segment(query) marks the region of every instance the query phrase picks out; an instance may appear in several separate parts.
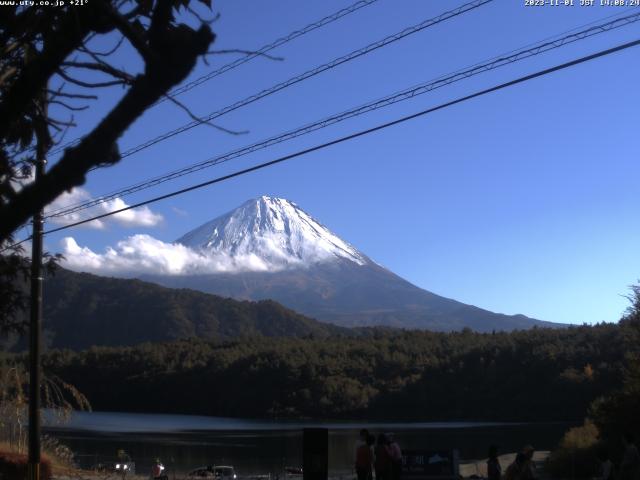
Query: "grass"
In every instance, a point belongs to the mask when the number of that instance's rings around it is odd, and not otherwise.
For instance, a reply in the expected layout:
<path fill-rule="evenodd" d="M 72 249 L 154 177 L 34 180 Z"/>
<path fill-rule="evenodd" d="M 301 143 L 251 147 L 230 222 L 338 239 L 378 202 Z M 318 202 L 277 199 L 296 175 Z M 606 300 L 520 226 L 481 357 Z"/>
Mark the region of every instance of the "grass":
<path fill-rule="evenodd" d="M 42 463 L 47 465 L 46 469 L 50 472 L 50 476 L 66 475 L 73 472 L 78 471 L 74 467 L 69 458 L 59 454 L 64 450 L 53 451 L 48 448 L 44 448 L 42 452 Z M 12 464 L 20 471 L 26 471 L 27 459 L 27 452 L 20 452 L 15 446 L 0 440 L 0 472 L 2 472 L 2 465 L 7 463 Z M 12 477 L 6 475 L 2 478 L 8 480 Z M 43 480 L 47 478 L 45 475 L 42 475 Z M 54 442 L 47 442 L 52 446 Z M 15 467 L 9 467 L 10 469 Z"/>

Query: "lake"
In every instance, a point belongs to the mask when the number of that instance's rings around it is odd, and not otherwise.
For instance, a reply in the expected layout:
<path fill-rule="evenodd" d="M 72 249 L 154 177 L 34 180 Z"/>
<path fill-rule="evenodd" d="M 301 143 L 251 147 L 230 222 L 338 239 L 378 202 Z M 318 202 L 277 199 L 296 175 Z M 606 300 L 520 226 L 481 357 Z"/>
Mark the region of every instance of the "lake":
<path fill-rule="evenodd" d="M 512 423 L 466 422 L 415 423 L 276 421 L 176 415 L 112 413 L 106 412 L 76 412 L 67 424 L 45 426 L 45 433 L 58 439 L 74 451 L 80 466 L 88 468 L 99 462 L 114 458 L 118 449 L 124 449 L 136 463 L 137 473 L 147 473 L 157 456 L 165 463 L 171 473 L 182 473 L 203 465 L 226 464 L 234 465 L 239 474 L 280 474 L 285 466 L 302 466 L 302 429 L 306 427 L 324 427 L 329 429 L 329 468 L 332 473 L 351 470 L 354 444 L 361 428 L 368 428 L 371 433 L 394 432 L 401 447 L 405 449 L 458 449 L 462 459 L 485 459 L 488 446 L 493 443 L 499 445 L 501 452 L 517 451 L 527 444 L 533 444 L 537 450 L 551 450 L 556 446 L 565 430 L 575 424 L 565 423 Z"/>

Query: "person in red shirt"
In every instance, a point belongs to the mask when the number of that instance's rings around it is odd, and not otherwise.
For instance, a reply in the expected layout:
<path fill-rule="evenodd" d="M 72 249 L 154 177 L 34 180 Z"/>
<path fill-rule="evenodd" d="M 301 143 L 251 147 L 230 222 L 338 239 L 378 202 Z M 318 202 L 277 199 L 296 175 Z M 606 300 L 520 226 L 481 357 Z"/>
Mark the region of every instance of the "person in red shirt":
<path fill-rule="evenodd" d="M 156 460 L 153 466 L 152 467 L 152 479 L 155 480 L 166 480 L 167 476 L 164 472 L 165 468 L 158 458 L 156 458 Z"/>
<path fill-rule="evenodd" d="M 372 472 L 373 460 L 373 455 L 372 448 L 374 441 L 374 436 L 367 433 L 366 441 L 357 447 L 356 452 L 356 456 L 355 467 L 358 480 L 371 480 L 373 476 Z"/>

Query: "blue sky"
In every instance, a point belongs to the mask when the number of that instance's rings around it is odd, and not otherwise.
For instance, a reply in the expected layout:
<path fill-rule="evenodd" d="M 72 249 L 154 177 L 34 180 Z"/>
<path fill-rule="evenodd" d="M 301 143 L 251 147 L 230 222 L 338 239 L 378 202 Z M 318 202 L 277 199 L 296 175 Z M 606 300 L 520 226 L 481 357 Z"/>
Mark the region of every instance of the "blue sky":
<path fill-rule="evenodd" d="M 545 320 L 572 323 L 617 321 L 627 305 L 628 286 L 640 279 L 640 226 L 638 218 L 640 67 L 640 46 L 630 50 L 479 98 L 401 125 L 265 170 L 150 206 L 164 220 L 152 228 L 109 222 L 104 229 L 74 228 L 46 237 L 46 248 L 57 252 L 62 238 L 72 236 L 78 244 L 99 253 L 132 234 L 145 233 L 167 242 L 250 199 L 264 194 L 289 198 L 373 259 L 414 284 L 438 294 L 498 312 L 519 313 Z M 487 5 L 419 33 L 216 120 L 219 125 L 250 133 L 233 136 L 202 126 L 123 160 L 118 166 L 93 172 L 83 188 L 95 196 L 220 154 L 599 19 L 628 11 L 623 7 L 554 6 L 530 7 L 518 0 L 496 0 Z M 179 97 L 201 116 L 463 3 L 455 1 L 379 0 L 372 5 L 271 52 L 285 60 L 256 59 Z M 640 22 L 440 89 L 419 97 L 124 199 L 132 203 L 366 128 L 553 65 L 640 37 Z M 326 2 L 219 0 L 213 7 L 222 14 L 213 27 L 217 35 L 215 49 L 255 49 L 350 4 L 347 0 Z M 167 102 L 147 112 L 120 141 L 122 151 L 190 120 L 187 115 Z M 122 93 L 117 87 L 104 94 L 91 110 L 76 117 L 83 129 L 90 128 Z M 229 55 L 213 55 L 192 73 L 193 79 L 236 58 Z M 137 65 L 136 55 L 125 48 L 117 55 L 116 65 Z"/>

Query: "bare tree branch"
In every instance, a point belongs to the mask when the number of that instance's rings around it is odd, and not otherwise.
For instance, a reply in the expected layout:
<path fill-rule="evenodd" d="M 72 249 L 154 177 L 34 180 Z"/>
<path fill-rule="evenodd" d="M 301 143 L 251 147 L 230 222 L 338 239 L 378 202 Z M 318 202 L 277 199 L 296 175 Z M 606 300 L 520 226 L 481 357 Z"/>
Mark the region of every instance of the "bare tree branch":
<path fill-rule="evenodd" d="M 9 54 L 20 46 L 20 42 L 12 42 L 12 43 L 5 46 L 2 52 L 2 57 L 3 57 Z"/>
<path fill-rule="evenodd" d="M 54 126 L 69 126 L 69 127 L 73 126 L 77 126 L 73 121 L 73 117 L 71 117 L 71 120 L 67 121 L 58 120 L 54 118 L 50 117 L 48 117 L 47 122 L 49 125 Z"/>
<path fill-rule="evenodd" d="M 97 52 L 88 48 L 85 41 L 83 46 L 78 49 L 84 52 L 89 53 L 93 56 L 102 57 L 109 57 L 118 50 L 123 43 L 125 38 L 122 34 L 119 39 L 113 48 L 105 52 Z"/>
<path fill-rule="evenodd" d="M 190 6 L 187 6 L 187 11 L 193 15 L 200 23 L 204 24 L 211 25 L 216 22 L 220 18 L 220 14 L 219 12 L 213 17 L 209 19 L 206 19 L 200 15 L 197 11 Z"/>
<path fill-rule="evenodd" d="M 104 5 L 104 9 L 109 16 L 113 21 L 116 27 L 129 41 L 140 54 L 146 62 L 152 61 L 154 56 L 153 51 L 149 48 L 144 39 L 139 33 L 135 31 L 131 23 L 114 8 L 110 5 Z"/>
<path fill-rule="evenodd" d="M 71 127 L 66 127 L 60 132 L 58 132 L 58 138 L 56 138 L 55 135 L 53 139 L 52 137 L 52 145 L 57 145 L 61 144 L 66 137 L 67 133 L 70 131 Z"/>
<path fill-rule="evenodd" d="M 0 86 L 2 86 L 6 80 L 7 80 L 14 76 L 17 72 L 17 68 L 13 67 L 8 67 L 0 76 Z"/>
<path fill-rule="evenodd" d="M 58 100 L 49 100 L 49 104 L 56 104 L 61 106 L 69 110 L 74 111 L 82 111 L 88 109 L 89 107 L 88 105 L 78 106 L 74 106 L 70 105 L 65 102 Z"/>
<path fill-rule="evenodd" d="M 120 85 L 125 85 L 130 83 L 122 79 L 104 82 L 87 82 L 76 79 L 68 75 L 61 69 L 56 72 L 56 73 L 63 78 L 69 82 L 82 87 L 87 88 L 100 88 L 113 86 Z"/>
<path fill-rule="evenodd" d="M 151 23 L 147 35 L 132 35 L 141 51 L 146 51 L 144 72 L 134 78 L 129 89 L 111 111 L 77 145 L 67 148 L 59 161 L 35 182 L 24 187 L 9 204 L 0 205 L 0 239 L 5 239 L 31 216 L 33 211 L 51 202 L 63 192 L 83 184 L 88 171 L 95 167 L 116 163 L 120 158 L 116 141 L 129 126 L 163 95 L 186 78 L 195 65 L 198 58 L 206 53 L 215 37 L 207 25 L 202 25 L 197 31 L 183 24 L 174 25 L 172 16 L 173 2 L 155 2 Z M 46 81 L 52 74 L 61 73 L 61 78 L 70 77 L 60 70 L 61 64 L 72 51 L 82 45 L 82 39 L 88 32 L 79 37 L 75 35 L 74 42 L 69 42 L 64 56 L 55 55 L 55 60 L 42 78 Z M 126 37 L 128 29 L 132 28 L 128 21 L 117 14 L 120 29 Z M 14 113 L 6 106 L 0 103 L 0 119 L 2 112 Z M 109 14 L 110 26 L 114 23 L 114 16 Z M 14 101 L 10 107 L 16 107 L 20 102 Z M 23 97 L 31 91 L 19 92 Z M 0 124 L 0 139 L 4 132 Z M 83 8 L 74 11 L 89 11 Z M 45 86 L 40 81 L 40 89 Z"/>
<path fill-rule="evenodd" d="M 97 95 L 93 95 L 79 94 L 73 93 L 73 94 L 66 92 L 49 90 L 48 88 L 47 92 L 51 94 L 52 98 L 61 97 L 68 98 L 81 99 L 85 99 L 96 100 L 98 99 Z"/>
<path fill-rule="evenodd" d="M 242 135 L 250 133 L 248 130 L 242 131 L 236 131 L 230 130 L 226 128 L 212 123 L 196 115 L 185 105 L 179 101 L 174 97 L 168 94 L 164 94 L 163 96 L 187 113 L 191 119 L 204 125 L 206 125 L 228 134 L 237 135 Z"/>
<path fill-rule="evenodd" d="M 0 138 L 5 138 L 10 129 L 28 108 L 32 100 L 39 91 L 45 88 L 49 79 L 59 68 L 60 63 L 76 49 L 91 31 L 107 31 L 109 27 L 100 22 L 100 16 L 96 14 L 96 7 L 100 2 L 85 5 L 82 9 L 72 9 L 67 12 L 59 23 L 59 28 L 50 32 L 43 43 L 43 49 L 33 60 L 25 64 L 19 75 L 5 93 L 0 102 L 0 116 L 3 120 L 0 124 Z"/>
<path fill-rule="evenodd" d="M 87 62 L 68 61 L 61 64 L 64 67 L 93 70 L 102 72 L 122 80 L 126 83 L 131 83 L 133 79 L 133 76 L 102 61 L 99 61 L 95 63 Z"/>

